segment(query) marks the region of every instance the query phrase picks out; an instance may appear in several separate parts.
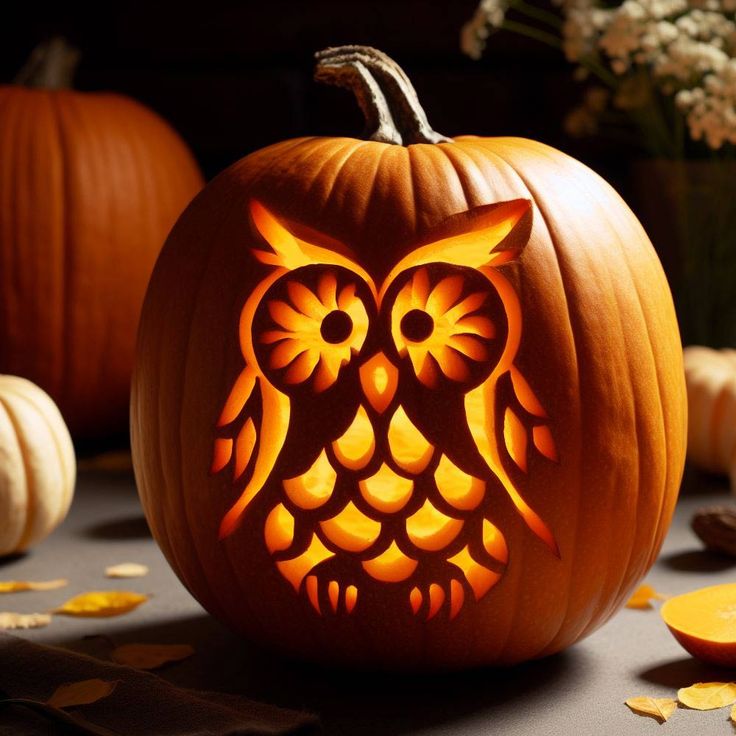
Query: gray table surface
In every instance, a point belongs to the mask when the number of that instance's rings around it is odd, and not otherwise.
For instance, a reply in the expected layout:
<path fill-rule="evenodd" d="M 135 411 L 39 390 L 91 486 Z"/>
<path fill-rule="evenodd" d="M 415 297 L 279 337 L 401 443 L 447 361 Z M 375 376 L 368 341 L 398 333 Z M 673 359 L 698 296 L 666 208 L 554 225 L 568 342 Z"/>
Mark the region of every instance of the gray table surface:
<path fill-rule="evenodd" d="M 595 634 L 560 655 L 507 670 L 484 670 L 437 676 L 361 674 L 327 670 L 274 657 L 237 638 L 203 610 L 179 582 L 150 537 L 129 471 L 81 470 L 74 503 L 67 521 L 50 538 L 26 555 L 0 561 L 0 579 L 41 580 L 66 576 L 71 584 L 62 590 L 2 595 L 0 610 L 27 612 L 49 610 L 75 594 L 90 590 L 127 589 L 154 595 L 149 602 L 128 615 L 105 619 L 55 617 L 48 628 L 19 632 L 30 639 L 102 656 L 110 649 L 105 639 L 85 638 L 99 633 L 119 643 L 192 643 L 196 656 L 159 672 L 167 679 L 185 686 L 239 693 L 267 702 L 319 713 L 326 734 L 365 735 L 468 736 L 542 733 L 548 736 L 655 733 L 661 727 L 668 734 L 733 734 L 726 709 L 702 713 L 681 708 L 665 726 L 633 714 L 622 704 L 626 698 L 638 695 L 673 697 L 677 688 L 701 681 L 736 679 L 736 672 L 719 672 L 690 658 L 671 637 L 656 611 L 623 610 Z M 673 524 L 660 557 L 646 580 L 664 593 L 673 594 L 736 579 L 736 561 L 706 553 L 688 527 L 693 510 L 707 503 L 729 502 L 725 481 L 689 473 Z M 150 575 L 139 579 L 115 581 L 104 578 L 104 567 L 128 560 L 150 565 Z"/>

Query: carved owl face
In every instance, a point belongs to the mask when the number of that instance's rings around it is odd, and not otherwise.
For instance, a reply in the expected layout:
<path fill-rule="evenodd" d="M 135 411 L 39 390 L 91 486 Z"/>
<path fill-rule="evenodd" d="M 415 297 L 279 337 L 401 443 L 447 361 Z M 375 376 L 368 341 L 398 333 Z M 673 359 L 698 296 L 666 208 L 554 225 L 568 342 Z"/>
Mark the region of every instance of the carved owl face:
<path fill-rule="evenodd" d="M 213 471 L 233 461 L 235 479 L 246 487 L 221 524 L 224 537 L 234 533 L 256 493 L 269 496 L 264 541 L 282 575 L 297 591 L 306 593 L 316 611 L 353 612 L 361 590 L 388 583 L 404 585 L 407 608 L 433 617 L 445 606 L 451 618 L 458 614 L 468 593 L 479 600 L 500 578 L 509 559 L 503 532 L 494 524 L 493 493 L 506 493 L 527 525 L 551 546 L 555 543 L 543 522 L 525 502 L 503 469 L 495 434 L 494 387 L 500 375 L 508 372 L 521 395 L 518 407 L 506 407 L 504 418 L 505 449 L 521 468 L 524 463 L 528 430 L 539 452 L 553 460 L 554 449 L 541 406 L 512 363 L 520 339 L 520 314 L 513 290 L 497 267 L 519 255 L 529 234 L 529 201 L 517 200 L 487 207 L 461 232 L 452 231 L 416 248 L 379 279 L 357 263 L 346 246 L 328 248 L 306 240 L 256 200 L 250 204 L 254 226 L 268 248 L 254 250 L 253 256 L 271 269 L 243 306 L 239 340 L 246 364 L 223 411 L 219 425 L 226 427 L 242 417 L 236 437 L 217 440 Z M 262 414 L 258 430 L 248 407 L 256 382 L 260 390 Z"/>

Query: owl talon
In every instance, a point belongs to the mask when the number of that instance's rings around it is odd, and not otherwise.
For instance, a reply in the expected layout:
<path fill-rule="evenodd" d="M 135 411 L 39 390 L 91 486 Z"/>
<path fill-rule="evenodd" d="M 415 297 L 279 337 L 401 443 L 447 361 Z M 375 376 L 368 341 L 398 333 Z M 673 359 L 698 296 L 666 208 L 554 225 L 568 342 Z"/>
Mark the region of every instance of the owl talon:
<path fill-rule="evenodd" d="M 464 585 L 458 580 L 452 578 L 446 586 L 436 583 L 431 583 L 423 592 L 418 586 L 412 589 L 409 596 L 409 600 L 414 616 L 420 615 L 420 610 L 427 621 L 435 617 L 445 605 L 449 608 L 449 617 L 451 621 L 461 610 L 465 597 Z"/>

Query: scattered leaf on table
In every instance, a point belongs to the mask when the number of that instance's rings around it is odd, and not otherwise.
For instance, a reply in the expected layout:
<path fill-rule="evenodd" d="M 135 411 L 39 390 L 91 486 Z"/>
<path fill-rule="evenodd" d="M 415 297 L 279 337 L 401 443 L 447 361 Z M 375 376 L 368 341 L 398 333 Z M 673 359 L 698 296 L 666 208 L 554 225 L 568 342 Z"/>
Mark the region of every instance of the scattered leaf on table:
<path fill-rule="evenodd" d="M 64 587 L 69 584 L 67 579 L 55 579 L 54 580 L 44 581 L 0 581 L 0 593 L 10 593 L 26 591 L 40 591 L 53 590 Z"/>
<path fill-rule="evenodd" d="M 640 715 L 650 716 L 662 722 L 667 721 L 677 708 L 677 701 L 670 698 L 655 698 L 645 696 L 630 698 L 624 702 L 631 710 Z"/>
<path fill-rule="evenodd" d="M 43 613 L 36 613 L 26 614 L 11 612 L 0 612 L 0 630 L 21 629 L 38 628 L 47 626 L 51 621 L 51 615 Z"/>
<path fill-rule="evenodd" d="M 680 702 L 690 708 L 700 710 L 709 710 L 723 707 L 736 703 L 736 683 L 711 682 L 713 683 L 697 683 L 689 687 L 678 690 L 678 698 Z"/>
<path fill-rule="evenodd" d="M 81 594 L 72 598 L 56 609 L 54 613 L 84 617 L 109 617 L 124 614 L 133 610 L 143 603 L 148 600 L 148 596 L 134 592 L 124 591 L 94 591 Z"/>
<path fill-rule="evenodd" d="M 648 609 L 652 608 L 651 600 L 664 600 L 665 596 L 656 591 L 651 585 L 644 584 L 639 586 L 626 603 L 626 608 L 637 609 Z"/>
<path fill-rule="evenodd" d="M 94 703 L 110 695 L 117 685 L 117 681 L 105 681 L 98 679 L 90 679 L 82 681 L 60 685 L 46 703 L 57 708 L 66 708 Z"/>
<path fill-rule="evenodd" d="M 148 574 L 149 570 L 148 566 L 137 563 L 128 562 L 110 566 L 105 569 L 105 575 L 109 578 L 131 578 L 142 577 Z"/>
<path fill-rule="evenodd" d="M 730 718 L 732 722 L 736 725 L 736 705 L 733 705 L 730 714 Z"/>
<path fill-rule="evenodd" d="M 152 644 L 126 644 L 115 649 L 111 654 L 112 658 L 115 662 L 139 669 L 148 670 L 154 669 L 168 663 L 185 659 L 194 654 L 194 648 L 187 644 L 162 645 Z"/>

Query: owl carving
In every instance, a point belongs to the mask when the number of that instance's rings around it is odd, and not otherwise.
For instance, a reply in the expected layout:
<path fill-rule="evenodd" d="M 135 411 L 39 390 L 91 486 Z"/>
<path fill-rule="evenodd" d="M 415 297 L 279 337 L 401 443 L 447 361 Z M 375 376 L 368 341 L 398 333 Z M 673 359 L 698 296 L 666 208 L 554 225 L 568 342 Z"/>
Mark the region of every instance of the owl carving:
<path fill-rule="evenodd" d="M 387 589 L 404 597 L 408 613 L 430 619 L 443 612 L 453 619 L 468 601 L 480 601 L 501 579 L 512 555 L 495 511 L 499 498 L 511 503 L 529 530 L 557 553 L 553 532 L 524 498 L 505 466 L 509 459 L 524 474 L 531 452 L 557 463 L 557 452 L 546 410 L 514 362 L 521 341 L 522 319 L 519 299 L 500 267 L 518 258 L 530 235 L 532 211 L 529 200 L 518 199 L 484 207 L 462 219 L 461 232 L 448 225 L 435 240 L 418 245 L 380 278 L 360 263 L 347 244 L 292 224 L 256 200 L 250 202 L 251 219 L 261 244 L 251 253 L 268 271 L 242 307 L 239 329 L 240 346 L 245 365 L 235 381 L 217 422 L 212 472 L 232 472 L 234 501 L 221 522 L 220 537 L 241 533 L 256 497 L 267 505 L 259 532 L 279 574 L 322 615 L 350 615 L 366 596 L 378 596 Z M 505 406 L 496 393 L 501 381 L 509 388 Z"/>

